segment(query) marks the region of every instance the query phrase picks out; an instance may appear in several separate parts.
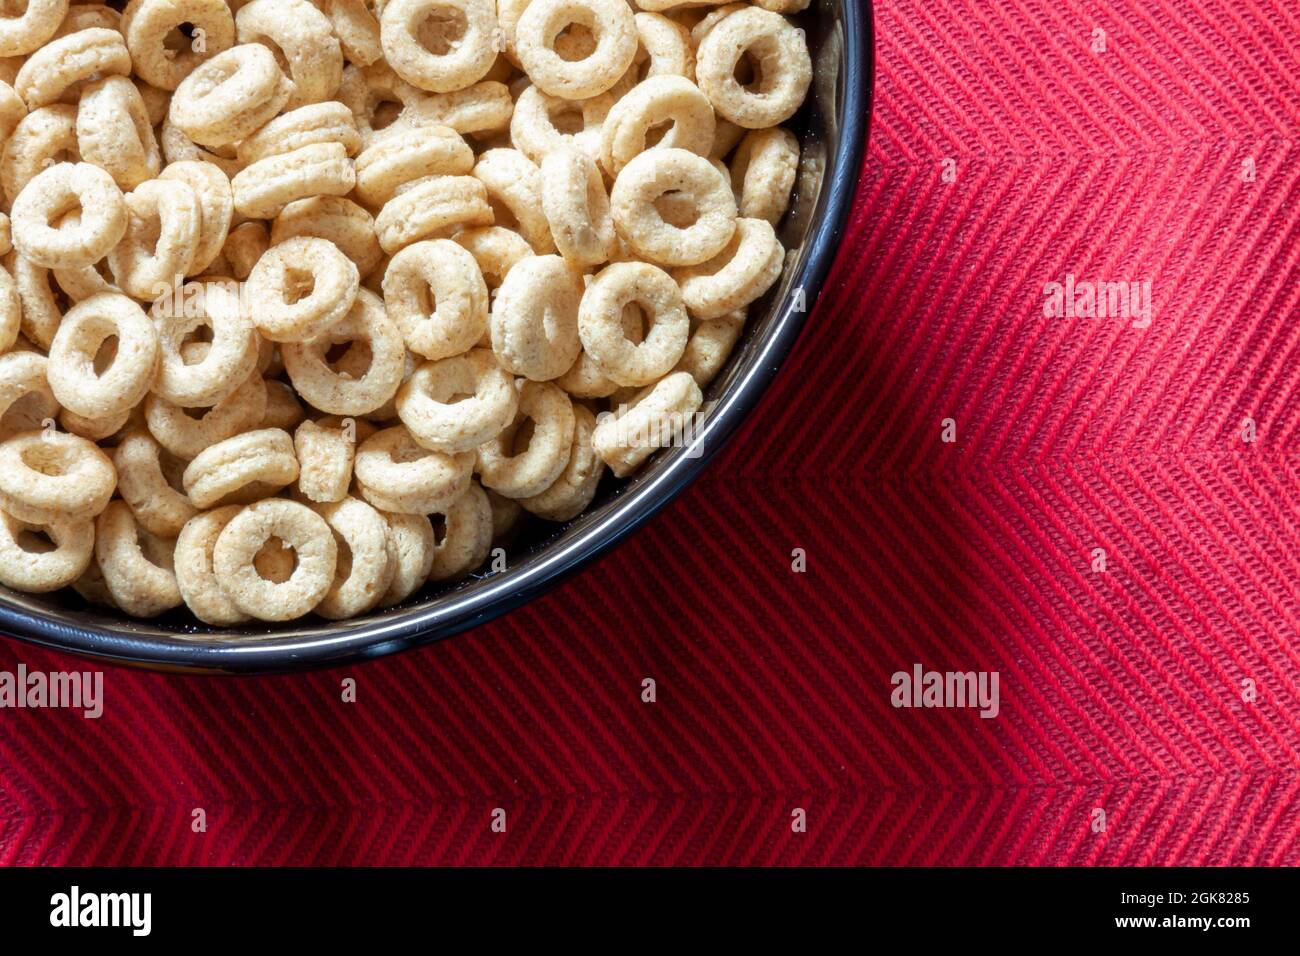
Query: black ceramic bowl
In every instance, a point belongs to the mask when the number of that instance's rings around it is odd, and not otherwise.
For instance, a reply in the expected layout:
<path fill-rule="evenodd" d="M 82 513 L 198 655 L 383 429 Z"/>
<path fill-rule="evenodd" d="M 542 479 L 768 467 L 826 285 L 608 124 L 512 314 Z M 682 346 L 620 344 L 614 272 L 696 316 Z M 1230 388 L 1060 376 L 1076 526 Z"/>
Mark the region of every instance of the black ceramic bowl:
<path fill-rule="evenodd" d="M 786 268 L 777 287 L 752 307 L 746 331 L 725 368 L 706 391 L 706 410 L 688 445 L 662 450 L 629 482 L 606 480 L 590 510 L 563 526 L 538 522 L 512 544 L 507 570 L 440 588 L 428 587 L 400 606 L 344 622 L 309 620 L 281 626 L 253 625 L 227 630 L 207 629 L 182 610 L 153 621 L 136 621 L 87 605 L 69 590 L 53 595 L 25 595 L 0 587 L 0 631 L 35 643 L 113 661 L 170 670 L 242 672 L 288 670 L 374 657 L 456 634 L 526 603 L 630 534 L 696 477 L 759 400 L 796 340 L 806 317 L 803 303 L 812 304 L 839 246 L 859 174 L 871 108 L 873 52 L 870 0 L 817 0 L 796 19 L 807 35 L 815 75 L 807 102 L 790 125 L 801 136 L 802 158 L 791 209 L 778 231 L 788 252 Z"/>

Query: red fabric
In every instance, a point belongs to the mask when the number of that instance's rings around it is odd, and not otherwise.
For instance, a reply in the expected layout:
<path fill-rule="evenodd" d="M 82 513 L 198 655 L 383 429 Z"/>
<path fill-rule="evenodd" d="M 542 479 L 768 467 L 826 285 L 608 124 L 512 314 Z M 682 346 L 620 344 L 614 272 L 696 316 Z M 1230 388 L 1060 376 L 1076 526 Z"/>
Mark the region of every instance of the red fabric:
<path fill-rule="evenodd" d="M 1300 463 L 1296 459 L 1300 284 L 1300 16 L 1291 4 L 1253 0 L 897 0 L 877 5 L 878 75 L 870 152 L 844 253 L 795 354 L 747 427 L 701 481 L 626 545 L 531 607 L 453 641 L 375 663 L 310 675 L 252 679 L 186 679 L 110 669 L 105 714 L 97 723 L 59 712 L 0 712 L 0 860 L 12 863 L 179 863 L 1300 864 Z M 918 662 L 937 670 L 998 670 L 1002 714 L 988 721 L 967 710 L 893 709 L 889 675 Z M 1066 276 L 1153 282 L 1154 320 L 1146 331 L 1112 319 L 1044 319 L 1043 285 Z M 75 660 L 0 641 L 0 668 L 72 666 Z M 340 703 L 342 677 L 357 678 L 358 703 Z M 642 678 L 657 680 L 658 703 L 641 703 Z M 507 809 L 507 833 L 491 832 L 492 808 Z M 208 832 L 190 832 L 194 807 L 207 810 Z M 807 573 L 791 572 L 791 549 L 806 549 Z M 940 442 L 941 420 L 955 418 L 957 442 Z M 791 832 L 792 809 L 806 809 L 807 833 Z M 1107 572 L 1090 569 L 1095 547 L 1107 551 Z M 1106 810 L 1106 831 L 1092 831 L 1093 808 Z M 1246 416 L 1258 425 L 1254 443 L 1241 440 Z"/>

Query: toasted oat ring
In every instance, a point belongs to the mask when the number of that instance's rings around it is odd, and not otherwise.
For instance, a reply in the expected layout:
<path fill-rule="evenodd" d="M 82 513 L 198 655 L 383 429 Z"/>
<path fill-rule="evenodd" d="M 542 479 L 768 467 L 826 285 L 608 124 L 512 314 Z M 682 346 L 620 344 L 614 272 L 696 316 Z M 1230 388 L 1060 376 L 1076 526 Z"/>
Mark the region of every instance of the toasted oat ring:
<path fill-rule="evenodd" d="M 583 405 L 574 404 L 575 428 L 569 457 L 565 468 L 552 484 L 541 493 L 519 500 L 520 506 L 532 513 L 549 521 L 567 521 L 584 511 L 593 499 L 605 466 L 592 447 L 592 437 L 596 424 L 595 415 Z"/>
<path fill-rule="evenodd" d="M 681 292 L 671 276 L 653 265 L 637 262 L 622 262 L 609 265 L 594 277 L 584 292 L 579 310 L 578 327 L 583 347 L 612 381 L 621 386 L 642 386 L 654 382 L 670 371 L 680 358 L 689 337 L 689 320 Z M 623 330 L 624 309 L 629 305 L 638 305 L 646 318 L 648 330 L 640 343 L 629 342 Z"/>
<path fill-rule="evenodd" d="M 299 464 L 298 489 L 302 496 L 313 502 L 328 502 L 341 501 L 346 495 L 352 479 L 353 463 L 357 441 L 357 425 L 331 416 L 318 421 L 306 420 L 299 425 L 294 433 L 294 445 Z"/>
<path fill-rule="evenodd" d="M 684 371 L 691 374 L 699 387 L 704 388 L 723 367 L 743 329 L 745 314 L 742 310 L 719 319 L 707 320 L 695 323 L 685 350 L 674 371 Z"/>
<path fill-rule="evenodd" d="M 14 280 L 6 270 L 0 267 L 0 354 L 7 352 L 14 346 L 20 332 L 22 317 L 22 304 Z"/>
<path fill-rule="evenodd" d="M 499 434 L 513 422 L 517 406 L 517 395 L 512 377 L 498 366 L 491 351 L 475 349 L 465 354 L 421 365 L 401 387 L 397 395 L 397 413 L 415 440 L 424 447 L 453 454 L 471 450 Z M 462 395 L 472 396 L 453 403 L 453 398 Z"/>
<path fill-rule="evenodd" d="M 368 290 L 361 290 L 352 309 L 344 319 L 311 341 L 284 344 L 282 354 L 286 370 L 298 394 L 312 406 L 328 413 L 342 415 L 361 415 L 373 412 L 391 399 L 400 385 L 405 367 L 406 354 L 401 332 L 385 311 L 382 301 Z M 333 347 L 351 342 L 348 351 L 331 366 L 326 356 Z"/>
<path fill-rule="evenodd" d="M 172 164 L 188 161 L 204 162 L 216 166 L 229 178 L 237 174 L 243 167 L 233 155 L 234 149 L 230 146 L 215 147 L 211 150 L 201 147 L 192 141 L 183 130 L 173 124 L 170 118 L 165 118 L 159 131 L 159 140 L 165 163 Z"/>
<path fill-rule="evenodd" d="M 408 348 L 427 359 L 439 359 L 465 352 L 479 341 L 487 327 L 488 290 L 475 258 L 455 242 L 440 239 L 414 243 L 397 252 L 388 264 L 383 280 L 384 304 L 389 316 L 399 328 Z"/>
<path fill-rule="evenodd" d="M 234 17 L 239 43 L 262 43 L 283 55 L 292 83 L 292 91 L 285 106 L 287 110 L 333 98 L 341 82 L 343 67 L 343 54 L 328 17 L 307 0 L 253 0 L 240 8 Z"/>
<path fill-rule="evenodd" d="M 511 268 L 520 260 L 534 255 L 532 248 L 522 236 L 511 230 L 497 226 L 461 230 L 452 239 L 474 257 L 489 289 L 497 288 Z"/>
<path fill-rule="evenodd" d="M 20 122 L 28 113 L 27 106 L 9 83 L 0 80 L 0 146 L 7 142 L 14 132 Z"/>
<path fill-rule="evenodd" d="M 473 152 L 456 131 L 443 125 L 400 130 L 383 137 L 365 149 L 356 159 L 356 191 L 361 200 L 374 207 L 379 207 L 389 200 L 401 185 L 429 176 L 469 174 L 476 163 Z"/>
<path fill-rule="evenodd" d="M 69 432 L 92 441 L 104 441 L 119 433 L 131 419 L 134 409 L 130 409 L 113 415 L 102 417 L 93 417 L 83 416 L 64 408 L 58 415 L 58 423 Z"/>
<path fill-rule="evenodd" d="M 393 570 L 393 577 L 388 590 L 381 599 L 378 606 L 390 607 L 403 601 L 417 590 L 428 580 L 437 544 L 433 528 L 427 516 L 400 514 L 380 511 L 388 525 L 388 547 L 390 564 Z"/>
<path fill-rule="evenodd" d="M 284 154 L 307 145 L 328 142 L 341 142 L 349 156 L 356 155 L 363 145 L 352 111 L 342 103 L 331 100 L 302 106 L 273 119 L 251 136 L 239 143 L 236 149 L 239 160 L 246 165 L 271 156 Z"/>
<path fill-rule="evenodd" d="M 552 383 L 524 381 L 519 386 L 519 402 L 514 422 L 494 438 L 479 447 L 477 465 L 482 483 L 502 495 L 515 499 L 526 498 L 541 493 L 557 479 L 568 461 L 575 425 L 573 406 L 567 394 Z M 529 420 L 533 427 L 525 450 L 516 448 L 519 429 Z"/>
<path fill-rule="evenodd" d="M 170 179 L 154 179 L 142 183 L 125 197 L 129 213 L 129 225 L 121 241 L 108 252 L 108 262 L 117 285 L 126 293 L 141 300 L 151 301 L 170 287 L 176 277 L 187 273 L 199 247 L 202 212 L 196 192 L 187 182 Z"/>
<path fill-rule="evenodd" d="M 138 304 L 120 293 L 104 293 L 85 300 L 68 311 L 51 344 L 47 374 L 52 391 L 63 407 L 83 416 L 100 417 L 115 415 L 128 410 L 139 402 L 148 391 L 157 372 L 159 357 L 158 335 L 153 325 Z M 96 356 L 109 338 L 116 338 L 117 348 L 109 364 L 101 371 L 96 369 Z"/>
<path fill-rule="evenodd" d="M 674 277 L 680 285 L 682 298 L 693 316 L 699 319 L 714 319 L 743 308 L 764 294 L 779 277 L 784 263 L 784 251 L 770 223 L 763 219 L 737 219 L 737 230 L 725 248 L 715 257 L 701 264 L 674 270 Z"/>
<path fill-rule="evenodd" d="M 4 17 L 0 17 L 0 56 L 7 57 L 21 56 L 37 50 L 54 35 L 67 14 L 69 7 L 67 0 L 30 0 L 20 15 L 11 17 L 6 10 Z"/>
<path fill-rule="evenodd" d="M 180 605 L 183 600 L 172 569 L 174 544 L 151 534 L 138 526 L 128 506 L 119 500 L 108 505 L 96 521 L 95 542 L 95 558 L 114 603 L 125 612 L 136 617 L 149 618 Z"/>
<path fill-rule="evenodd" d="M 197 144 L 208 147 L 222 147 L 246 138 L 279 113 L 289 99 L 292 83 L 282 74 L 271 50 L 257 42 L 232 47 L 201 63 L 184 78 L 174 92 L 169 110 L 169 120 Z"/>
<path fill-rule="evenodd" d="M 405 427 L 397 426 L 379 431 L 366 440 L 357 450 L 354 466 L 357 485 L 363 497 L 376 507 L 386 511 L 404 514 L 429 514 L 441 511 L 455 501 L 468 487 L 475 458 L 473 452 L 450 455 L 425 449 L 416 443 Z"/>
<path fill-rule="evenodd" d="M 541 171 L 542 186 L 542 204 L 555 245 L 562 256 L 580 266 L 594 266 L 608 260 L 615 248 L 617 239 L 610 214 L 608 198 L 603 179 L 594 161 L 577 149 L 567 148 L 554 152 L 544 160 Z"/>
<path fill-rule="evenodd" d="M 393 127 L 413 127 L 448 126 L 463 135 L 483 135 L 508 129 L 513 111 L 513 101 L 509 90 L 503 83 L 492 80 L 484 80 L 465 89 L 445 93 L 427 94 L 410 102 Z"/>
<path fill-rule="evenodd" d="M 776 126 L 790 118 L 804 101 L 812 76 L 811 60 L 803 34 L 781 15 L 763 9 L 751 7 L 727 15 L 711 29 L 697 47 L 696 81 L 718 113 L 737 125 L 750 129 Z M 747 52 L 755 61 L 758 73 L 756 89 L 742 87 L 735 77 L 736 66 Z"/>
<path fill-rule="evenodd" d="M 280 488 L 293 482 L 298 477 L 298 465 L 291 436 L 281 429 L 268 428 L 245 432 L 205 449 L 188 464 L 183 474 L 183 486 L 196 508 L 204 509 L 223 503 L 232 503 L 254 484 L 267 488 Z"/>
<path fill-rule="evenodd" d="M 265 414 L 267 406 L 267 389 L 262 377 L 254 372 L 228 396 L 206 411 L 197 419 L 187 414 L 184 408 L 153 393 L 147 396 L 145 402 L 145 419 L 150 432 L 172 455 L 187 461 L 192 460 L 208 447 L 251 429 L 258 427 Z"/>
<path fill-rule="evenodd" d="M 499 287 L 491 309 L 490 326 L 492 347 L 502 367 L 509 372 L 539 381 L 557 378 L 573 364 L 581 348 L 577 326 L 578 307 L 584 290 L 580 273 L 560 256 L 533 256 L 520 261 L 509 272 Z"/>
<path fill-rule="evenodd" d="M 0 584 L 29 593 L 47 593 L 69 585 L 83 574 L 90 563 L 94 550 L 94 522 L 90 520 L 57 520 L 44 525 L 22 521 L 0 511 Z M 23 535 L 30 532 L 42 532 L 53 545 L 53 549 L 29 549 L 23 546 Z"/>
<path fill-rule="evenodd" d="M 340 501 L 311 505 L 312 509 L 324 519 L 343 547 L 339 548 L 335 574 L 330 588 L 315 609 L 316 613 L 328 619 L 344 619 L 362 614 L 373 608 L 386 594 L 392 582 L 394 571 L 388 548 L 389 525 L 376 509 L 363 501 L 348 497 Z"/>
<path fill-rule="evenodd" d="M 295 200 L 320 195 L 347 195 L 355 186 L 355 174 L 344 145 L 337 142 L 309 144 L 288 153 L 270 156 L 256 162 L 242 170 L 232 178 L 235 207 L 240 213 L 251 218 L 271 219 L 280 213 L 287 204 Z"/>
<path fill-rule="evenodd" d="M 532 0 L 520 16 L 515 29 L 515 51 L 521 65 L 533 83 L 549 94 L 574 100 L 594 96 L 614 86 L 632 64 L 638 49 L 638 39 L 632 9 L 624 0 Z M 556 39 L 565 29 L 574 24 L 586 27 L 595 39 L 595 48 L 587 57 L 575 61 L 565 60 L 555 48 Z"/>
<path fill-rule="evenodd" d="M 235 279 L 246 280 L 257 263 L 270 247 L 270 239 L 266 227 L 263 223 L 249 220 L 230 230 L 222 250 L 222 255 L 226 260 Z"/>
<path fill-rule="evenodd" d="M 324 6 L 324 11 L 330 19 L 346 60 L 357 65 L 368 66 L 383 56 L 379 23 L 365 0 L 329 0 Z"/>
<path fill-rule="evenodd" d="M 149 84 L 162 90 L 173 91 L 202 62 L 232 47 L 235 41 L 235 27 L 231 9 L 223 0 L 130 0 L 123 12 L 121 27 L 136 73 Z M 182 36 L 180 45 L 169 42 L 187 22 L 192 28 L 191 38 Z M 195 42 L 201 36 L 202 44 Z"/>
<path fill-rule="evenodd" d="M 511 219 L 518 224 L 518 230 L 540 256 L 556 251 L 547 218 L 542 208 L 542 175 L 538 167 L 522 153 L 515 149 L 494 148 L 481 153 L 472 173 L 484 186 L 499 221 L 508 226 Z"/>
<path fill-rule="evenodd" d="M 161 161 L 160 152 L 143 99 L 136 85 L 124 76 L 111 76 L 87 85 L 81 94 L 77 114 L 77 135 L 79 151 L 82 159 L 107 170 L 121 189 L 131 189 L 158 174 Z"/>
<path fill-rule="evenodd" d="M 24 258 L 15 250 L 6 257 L 5 264 L 14 279 L 14 285 L 22 306 L 20 334 L 28 339 L 38 348 L 47 350 L 62 319 L 62 313 L 59 302 L 49 280 L 50 271 Z"/>
<path fill-rule="evenodd" d="M 254 322 L 265 337 L 276 342 L 304 342 L 317 338 L 343 319 L 356 301 L 360 280 L 358 269 L 332 242 L 314 237 L 294 237 L 268 250 L 257 262 L 247 280 L 246 293 L 254 313 Z"/>
<path fill-rule="evenodd" d="M 654 263 L 664 265 L 694 265 L 711 258 L 723 249 L 735 231 L 736 207 L 730 185 L 725 178 L 707 159 L 685 150 L 674 148 L 656 148 L 637 155 L 620 172 L 611 191 L 611 209 L 616 228 L 634 252 Z M 695 205 L 697 217 L 694 223 L 683 228 L 667 223 L 655 205 L 656 200 L 673 191 L 684 193 Z"/>
<path fill-rule="evenodd" d="M 46 376 L 47 360 L 45 356 L 33 351 L 15 351 L 0 356 L 0 439 L 9 437 L 16 432 L 40 428 L 43 422 L 57 414 L 59 407 L 48 384 Z"/>
<path fill-rule="evenodd" d="M 179 478 L 180 462 L 168 455 L 146 430 L 136 429 L 126 435 L 114 450 L 113 461 L 118 477 L 117 491 L 130 508 L 137 522 L 149 532 L 163 538 L 175 538 L 188 521 L 195 516 L 196 510 L 186 495 L 177 490 L 168 479 L 167 471 Z"/>
<path fill-rule="evenodd" d="M 513 145 L 535 163 L 541 163 L 552 150 L 567 146 L 575 147 L 593 158 L 599 158 L 602 125 L 616 99 L 610 91 L 587 99 L 574 101 L 548 95 L 531 84 L 519 93 L 510 122 L 510 134 Z M 564 132 L 557 124 L 557 118 L 575 114 L 581 118 L 581 128 L 575 132 Z"/>
<path fill-rule="evenodd" d="M 271 242 L 278 245 L 293 237 L 313 237 L 332 242 L 357 268 L 360 275 L 365 276 L 372 272 L 384 256 L 374 232 L 374 220 L 366 210 L 348 198 L 333 196 L 318 196 L 293 202 L 284 208 L 272 223 Z"/>
<path fill-rule="evenodd" d="M 195 515 L 185 524 L 177 537 L 174 554 L 174 572 L 178 587 L 187 606 L 203 622 L 216 626 L 229 626 L 247 621 L 249 617 L 240 610 L 223 590 L 218 582 L 213 565 L 215 546 L 220 533 L 231 520 L 244 509 L 238 505 L 230 505 Z"/>
<path fill-rule="evenodd" d="M 666 123 L 672 124 L 656 144 L 656 148 L 680 148 L 704 157 L 708 155 L 714 141 L 715 125 L 713 109 L 708 100 L 690 80 L 678 75 L 652 76 L 636 86 L 611 107 L 601 131 L 601 163 L 611 176 L 617 176 L 630 160 L 647 150 L 650 131 Z"/>
<path fill-rule="evenodd" d="M 432 237 L 459 226 L 483 226 L 493 224 L 493 214 L 483 182 L 471 176 L 438 176 L 422 180 L 400 191 L 384 205 L 374 221 L 381 247 L 391 255 L 413 242 Z"/>
<path fill-rule="evenodd" d="M 28 57 L 15 78 L 14 88 L 31 110 L 56 102 L 74 85 L 91 79 L 114 75 L 129 75 L 132 67 L 130 56 L 120 31 L 100 27 L 81 30 L 47 43 Z"/>
<path fill-rule="evenodd" d="M 292 386 L 285 382 L 275 379 L 267 380 L 268 400 L 267 409 L 260 424 L 260 428 L 275 428 L 292 432 L 306 417 L 305 408 L 299 400 Z"/>
<path fill-rule="evenodd" d="M 418 88 L 438 93 L 460 90 L 480 81 L 492 66 L 497 54 L 492 39 L 497 25 L 493 0 L 387 0 L 380 16 L 381 44 L 389 65 L 402 78 Z M 430 23 L 438 14 L 452 14 L 463 30 L 453 43 L 444 39 L 439 45 L 446 50 L 434 53 L 426 39 Z"/>
<path fill-rule="evenodd" d="M 45 524 L 60 520 L 82 520 L 90 518 L 102 511 L 112 496 L 116 476 L 111 460 L 93 443 L 80 437 L 59 432 L 42 430 L 19 433 L 0 443 L 0 508 L 22 521 Z"/>
<path fill-rule="evenodd" d="M 271 498 L 246 507 L 228 522 L 217 538 L 213 553 L 213 568 L 221 588 L 239 610 L 261 620 L 280 621 L 293 619 L 311 611 L 327 593 L 333 583 L 337 561 L 337 547 L 333 533 L 326 521 L 305 505 L 285 499 Z M 297 565 L 288 579 L 280 582 L 266 579 L 259 574 L 254 562 L 257 555 L 272 538 L 278 538 L 294 550 Z"/>
<path fill-rule="evenodd" d="M 185 275 L 197 275 L 203 273 L 222 251 L 227 238 L 233 212 L 233 195 L 228 178 L 220 168 L 212 163 L 192 161 L 171 162 L 161 173 L 159 178 L 185 183 L 193 190 L 199 204 L 200 222 L 198 242 Z"/>
<path fill-rule="evenodd" d="M 14 202 L 11 217 L 15 247 L 23 257 L 48 268 L 71 268 L 92 264 L 109 252 L 125 234 L 128 222 L 127 207 L 121 192 L 109 174 L 98 167 L 85 163 L 59 163 L 36 175 L 23 189 Z M 64 214 L 79 207 L 81 211 L 76 226 L 54 226 Z"/>
<path fill-rule="evenodd" d="M 702 393 L 690 374 L 683 372 L 673 372 L 652 387 L 642 390 L 628 407 L 621 409 L 622 413 L 601 416 L 592 439 L 593 448 L 616 476 L 625 477 L 635 471 L 655 450 L 686 430 L 691 416 L 698 410 L 703 400 Z"/>
<path fill-rule="evenodd" d="M 258 339 L 250 317 L 241 310 L 238 285 L 230 280 L 213 280 L 190 282 L 155 303 L 151 313 L 158 333 L 161 357 L 159 371 L 152 387 L 159 396 L 179 406 L 192 408 L 213 406 L 231 394 L 253 373 L 258 361 Z M 202 325 L 211 330 L 211 340 L 201 360 L 188 362 L 183 348 L 186 338 Z"/>
<path fill-rule="evenodd" d="M 466 492 L 441 513 L 441 537 L 436 537 L 428 577 L 429 581 L 445 581 L 462 577 L 482 565 L 490 552 L 493 536 L 493 512 L 486 493 L 479 484 L 472 482 Z"/>
<path fill-rule="evenodd" d="M 634 61 L 634 67 L 644 66 L 644 73 L 638 78 L 643 79 L 654 76 L 673 75 L 694 79 L 694 55 L 690 32 L 686 27 L 659 13 L 639 12 L 633 15 L 639 42 L 639 49 Z"/>
<path fill-rule="evenodd" d="M 738 197 L 739 216 L 764 220 L 775 227 L 786 211 L 797 172 L 800 152 L 798 140 L 788 129 L 778 128 L 751 130 L 744 137 L 730 163 L 730 174 L 734 194 Z"/>
<path fill-rule="evenodd" d="M 76 107 L 68 104 L 56 104 L 32 111 L 21 118 L 6 141 L 0 159 L 0 182 L 8 199 L 12 203 L 31 179 L 54 163 L 67 161 L 76 162 L 79 158 L 76 130 Z"/>

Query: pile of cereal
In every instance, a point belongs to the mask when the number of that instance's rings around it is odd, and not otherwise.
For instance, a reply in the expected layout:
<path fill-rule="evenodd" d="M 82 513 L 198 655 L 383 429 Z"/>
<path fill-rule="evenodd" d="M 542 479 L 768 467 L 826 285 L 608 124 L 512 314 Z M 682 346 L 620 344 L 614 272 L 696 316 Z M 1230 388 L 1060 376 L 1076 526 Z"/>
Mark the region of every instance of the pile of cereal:
<path fill-rule="evenodd" d="M 566 522 L 589 506 L 606 466 L 619 477 L 637 470 L 680 417 L 692 415 L 742 330 L 747 308 L 779 278 L 785 254 L 773 230 L 789 204 L 800 148 L 784 127 L 806 96 L 812 69 L 803 33 L 787 19 L 808 1 L 601 0 L 132 0 L 122 8 L 55 0 L 21 0 L 0 10 L 0 254 L 0 583 L 30 593 L 73 587 L 87 600 L 145 618 L 184 605 L 207 625 L 356 616 L 478 569 L 525 512 Z"/>

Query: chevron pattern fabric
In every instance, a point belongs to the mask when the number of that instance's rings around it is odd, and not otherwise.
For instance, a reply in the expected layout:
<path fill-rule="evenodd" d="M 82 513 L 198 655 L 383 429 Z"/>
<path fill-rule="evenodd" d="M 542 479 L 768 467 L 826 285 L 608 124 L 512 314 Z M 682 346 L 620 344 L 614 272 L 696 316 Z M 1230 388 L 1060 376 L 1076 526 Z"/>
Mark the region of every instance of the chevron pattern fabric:
<path fill-rule="evenodd" d="M 891 0 L 877 4 L 877 90 L 871 144 L 845 247 L 797 349 L 751 421 L 700 481 L 629 542 L 552 593 L 511 616 L 440 645 L 349 669 L 254 679 L 186 679 L 113 668 L 105 674 L 105 713 L 97 722 L 63 711 L 0 711 L 0 861 L 14 864 L 1300 864 L 1300 103 L 1300 10 L 1281 0 Z M 919 663 L 928 669 L 999 672 L 1001 713 L 891 707 L 891 674 Z M 1045 286 L 1067 279 L 1150 284 L 1151 320 L 1044 316 Z M 0 670 L 76 668 L 77 660 L 2 640 Z M 341 702 L 342 678 L 357 679 L 357 702 Z M 656 702 L 640 699 L 645 677 L 656 680 Z M 506 833 L 491 829 L 493 809 L 506 810 Z M 207 832 L 193 833 L 194 809 L 204 808 Z"/>

